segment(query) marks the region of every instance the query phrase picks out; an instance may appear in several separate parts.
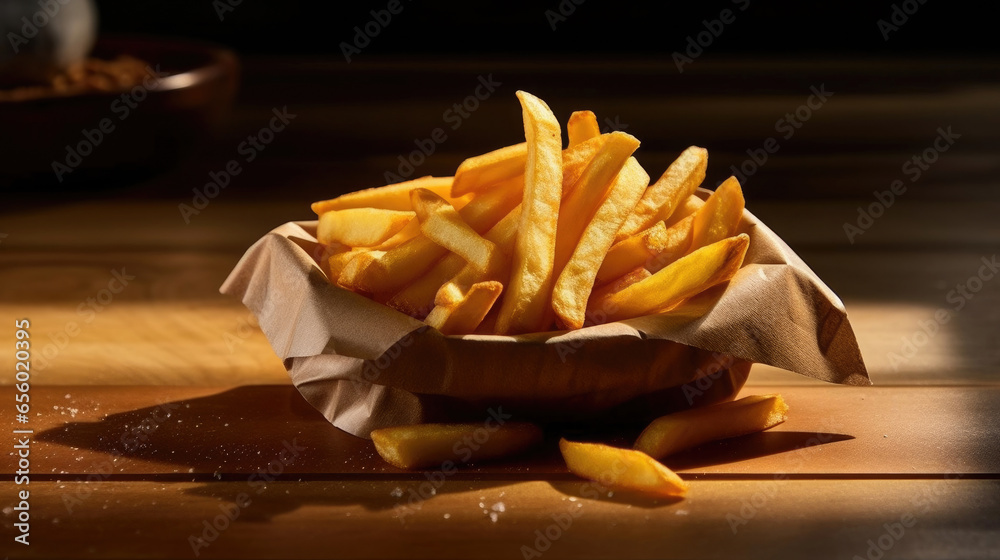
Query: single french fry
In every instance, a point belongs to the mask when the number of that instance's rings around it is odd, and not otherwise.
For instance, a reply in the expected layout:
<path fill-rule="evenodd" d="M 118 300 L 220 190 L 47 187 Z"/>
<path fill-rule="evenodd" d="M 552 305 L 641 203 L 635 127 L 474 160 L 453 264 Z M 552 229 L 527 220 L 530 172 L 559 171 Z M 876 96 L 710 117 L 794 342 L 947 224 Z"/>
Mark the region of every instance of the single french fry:
<path fill-rule="evenodd" d="M 328 277 L 332 282 L 336 283 L 341 274 L 343 268 L 361 252 L 366 252 L 370 249 L 361 248 L 359 249 L 352 249 L 336 251 L 326 256 L 321 266 L 326 273 Z"/>
<path fill-rule="evenodd" d="M 348 193 L 329 200 L 314 202 L 311 209 L 319 216 L 329 211 L 353 208 L 371 208 L 402 211 L 411 211 L 409 192 L 415 188 L 425 188 L 433 191 L 451 201 L 450 194 L 454 177 L 435 177 L 427 176 L 399 183 Z"/>
<path fill-rule="evenodd" d="M 660 239 L 656 240 L 656 246 L 651 248 L 655 254 L 645 262 L 645 266 L 650 272 L 655 273 L 674 262 L 691 251 L 693 228 L 695 217 L 691 215 L 666 229 L 665 235 Z"/>
<path fill-rule="evenodd" d="M 369 268 L 382 257 L 384 256 L 385 252 L 371 250 L 373 251 L 356 251 L 353 257 L 343 264 L 337 282 L 340 286 L 356 292 L 366 292 L 360 280 L 366 273 Z"/>
<path fill-rule="evenodd" d="M 551 311 L 548 304 L 552 288 L 556 233 L 563 182 L 563 163 L 560 125 L 545 102 L 524 91 L 518 91 L 517 95 L 522 105 L 527 148 L 524 195 L 512 266 L 513 271 L 496 324 L 499 334 L 512 334 L 547 330 Z"/>
<path fill-rule="evenodd" d="M 692 242 L 692 248 L 697 249 L 733 235 L 737 229 L 743 213 L 745 202 L 738 180 L 734 177 L 730 177 L 719 186 L 695 215 L 693 227 Z"/>
<path fill-rule="evenodd" d="M 683 257 L 644 280 L 601 298 L 591 298 L 588 311 L 605 313 L 610 322 L 660 312 L 675 306 L 684 300 L 732 278 L 741 265 L 749 244 L 749 238 L 745 233 L 738 236 L 728 238 L 697 250 Z"/>
<path fill-rule="evenodd" d="M 563 187 L 564 191 L 576 184 L 590 162 L 606 141 L 610 134 L 603 134 L 569 147 L 563 151 Z M 563 199 L 567 195 L 564 192 Z"/>
<path fill-rule="evenodd" d="M 569 146 L 572 147 L 592 138 L 600 136 L 600 128 L 595 114 L 591 111 L 577 111 L 572 113 L 567 123 L 567 131 L 569 139 Z"/>
<path fill-rule="evenodd" d="M 485 317 L 501 294 L 503 286 L 500 282 L 493 281 L 474 283 L 460 301 L 451 306 L 436 306 L 424 321 L 445 335 L 471 334 L 475 330 Z"/>
<path fill-rule="evenodd" d="M 373 249 L 385 251 L 396 247 L 420 234 L 420 220 L 415 216 L 401 229 L 392 236 L 373 248 Z"/>
<path fill-rule="evenodd" d="M 590 296 L 590 299 L 595 301 L 601 298 L 604 298 L 613 293 L 618 292 L 653 275 L 651 272 L 645 268 L 640 266 L 611 281 L 600 287 L 595 287 Z M 588 301 L 588 308 L 591 307 Z"/>
<path fill-rule="evenodd" d="M 482 155 L 469 158 L 463 161 L 457 169 L 451 191 L 452 197 L 458 197 L 487 188 L 499 182 L 524 174 L 527 151 L 526 142 L 514 145 L 507 146 Z"/>
<path fill-rule="evenodd" d="M 686 218 L 695 214 L 706 202 L 696 195 L 691 195 L 674 211 L 667 217 L 662 218 L 666 226 L 669 228 Z"/>
<path fill-rule="evenodd" d="M 559 211 L 559 216 L 556 236 L 554 273 L 558 275 L 569 261 L 585 230 L 605 198 L 610 198 L 608 194 L 620 172 L 633 179 L 638 179 L 641 168 L 637 162 L 627 173 L 623 168 L 639 145 L 639 141 L 627 133 L 613 132 L 590 162 L 574 186 L 572 192 L 563 198 Z"/>
<path fill-rule="evenodd" d="M 676 207 L 693 194 L 704 179 L 707 166 L 707 150 L 693 145 L 681 153 L 658 180 L 647 189 L 642 198 L 616 236 L 617 242 L 651 226 L 655 221 L 668 219 Z"/>
<path fill-rule="evenodd" d="M 401 211 L 367 208 L 348 209 L 328 211 L 320 216 L 317 228 L 317 240 L 324 245 L 339 243 L 352 247 L 373 247 L 388 239 L 406 226 L 414 217 L 414 213 L 410 211 Z"/>
<path fill-rule="evenodd" d="M 636 268 L 644 266 L 647 261 L 657 253 L 657 249 L 663 245 L 663 241 L 667 235 L 667 229 L 664 222 L 656 222 L 653 226 L 639 233 L 614 244 L 608 251 L 597 273 L 595 280 L 595 286 L 601 286 L 618 278 Z"/>
<path fill-rule="evenodd" d="M 495 245 L 482 237 L 465 222 L 456 210 L 441 197 L 426 189 L 416 189 L 411 192 L 412 204 L 421 223 L 421 231 L 434 242 L 461 256 L 470 264 L 481 270 L 486 270 L 497 250 Z"/>
<path fill-rule="evenodd" d="M 559 446 L 569 471 L 580 477 L 598 482 L 603 486 L 613 489 L 630 490 L 661 497 L 683 497 L 688 492 L 688 485 L 675 473 L 651 457 L 640 451 L 618 448 L 602 444 L 573 442 L 561 438 Z"/>
<path fill-rule="evenodd" d="M 470 424 L 420 424 L 374 430 L 370 435 L 377 451 L 384 460 L 400 469 L 414 469 L 440 467 L 450 469 L 460 463 L 485 461 L 493 459 L 510 457 L 524 452 L 541 443 L 544 435 L 538 426 L 529 423 L 488 421 L 484 423 Z M 455 451 L 461 445 L 463 449 L 471 449 L 471 458 Z M 474 449 L 461 443 L 473 440 L 477 443 Z"/>
<path fill-rule="evenodd" d="M 699 407 L 659 417 L 647 426 L 635 443 L 634 448 L 658 459 L 712 441 L 730 438 L 766 430 L 784 421 L 787 417 L 788 406 L 779 394 L 750 396 L 734 401 Z"/>
<path fill-rule="evenodd" d="M 565 327 L 572 329 L 582 328 L 586 319 L 586 308 L 599 269 L 619 229 L 649 184 L 649 177 L 634 158 L 629 158 L 609 189 L 606 197 L 581 234 L 570 259 L 560 272 L 553 290 L 552 304 L 558 318 Z"/>

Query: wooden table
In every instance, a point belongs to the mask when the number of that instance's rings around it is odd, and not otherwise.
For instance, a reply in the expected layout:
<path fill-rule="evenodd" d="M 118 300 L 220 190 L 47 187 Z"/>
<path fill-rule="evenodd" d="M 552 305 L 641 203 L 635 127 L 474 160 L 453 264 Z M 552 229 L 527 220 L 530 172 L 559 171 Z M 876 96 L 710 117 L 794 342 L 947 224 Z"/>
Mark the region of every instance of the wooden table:
<path fill-rule="evenodd" d="M 386 62 L 347 69 L 325 61 L 247 60 L 244 91 L 225 135 L 183 166 L 134 187 L 109 190 L 11 194 L 0 209 L 0 358 L 0 427 L 32 430 L 30 487 L 16 484 L 15 435 L 0 457 L 4 534 L 0 554 L 15 558 L 538 558 L 915 558 L 995 558 L 1000 552 L 1000 283 L 987 279 L 959 311 L 948 298 L 949 289 L 972 278 L 1000 246 L 995 85 L 975 68 L 947 65 L 951 87 L 915 94 L 936 68 L 901 70 L 895 65 L 786 66 L 777 91 L 751 88 L 739 99 L 726 92 L 725 76 L 738 69 L 761 83 L 775 66 L 700 61 L 680 83 L 657 63 L 600 66 Z M 590 107 L 625 120 L 649 149 L 643 163 L 657 174 L 672 153 L 695 141 L 710 148 L 716 180 L 768 134 L 775 117 L 801 103 L 800 87 L 825 78 L 839 94 L 746 185 L 748 207 L 781 235 L 844 298 L 875 386 L 867 389 L 831 386 L 770 367 L 756 365 L 743 394 L 780 392 L 791 406 L 789 421 L 766 433 L 707 445 L 667 461 L 691 484 L 690 498 L 675 502 L 607 491 L 567 474 L 551 444 L 523 458 L 471 467 L 449 476 L 398 471 L 379 460 L 370 442 L 347 435 L 330 425 L 298 395 L 248 311 L 216 290 L 247 246 L 276 224 L 309 217 L 308 202 L 376 183 L 411 141 L 439 125 L 441 108 L 466 95 L 477 74 L 491 70 L 504 77 L 505 89 L 470 119 L 421 171 L 443 175 L 470 152 L 517 139 L 513 90 L 535 88 L 561 109 Z M 177 209 L 274 107 L 284 104 L 301 115 L 250 169 L 186 225 Z M 967 135 L 852 245 L 842 228 L 901 172 L 900 165 L 951 122 Z M 30 318 L 34 353 L 29 423 L 14 421 L 14 319 Z M 597 72 L 630 79 L 638 94 L 573 87 Z M 14 543 L 18 490 L 30 489 L 30 547 Z M 893 359 L 942 308 L 951 315 L 909 358 Z M 888 70 L 905 85 L 878 95 L 858 85 Z M 372 94 L 391 76 L 416 93 L 408 99 Z M 691 93 L 655 94 L 678 84 L 692 84 Z"/>

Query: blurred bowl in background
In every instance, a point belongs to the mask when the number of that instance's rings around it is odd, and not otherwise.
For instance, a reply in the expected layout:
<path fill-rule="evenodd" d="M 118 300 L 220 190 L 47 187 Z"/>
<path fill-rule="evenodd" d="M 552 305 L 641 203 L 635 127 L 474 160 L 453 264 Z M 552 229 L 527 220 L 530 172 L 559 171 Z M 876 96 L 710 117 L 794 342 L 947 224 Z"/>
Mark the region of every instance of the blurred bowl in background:
<path fill-rule="evenodd" d="M 235 54 L 227 49 L 195 41 L 141 37 L 101 37 L 90 56 L 109 61 L 125 54 L 148 62 L 147 76 L 136 86 L 111 92 L 88 92 L 71 95 L 0 101 L 0 188 L 8 191 L 49 186 L 73 188 L 123 184 L 157 173 L 171 166 L 218 132 L 229 112 L 238 87 L 239 65 Z"/>

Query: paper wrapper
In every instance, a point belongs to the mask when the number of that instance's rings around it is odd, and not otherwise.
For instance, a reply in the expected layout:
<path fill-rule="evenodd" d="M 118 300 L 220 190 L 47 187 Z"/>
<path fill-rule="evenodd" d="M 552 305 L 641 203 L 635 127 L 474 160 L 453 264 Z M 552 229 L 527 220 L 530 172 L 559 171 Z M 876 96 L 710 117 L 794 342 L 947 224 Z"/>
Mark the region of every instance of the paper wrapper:
<path fill-rule="evenodd" d="M 261 328 L 301 394 L 339 428 L 366 439 L 373 429 L 412 423 L 451 421 L 481 421 L 496 407 L 522 421 L 613 421 L 642 422 L 675 410 L 732 399 L 745 382 L 752 362 L 764 363 L 833 383 L 868 385 L 870 381 L 842 302 L 782 240 L 746 211 L 740 227 L 751 239 L 744 265 L 729 283 L 712 289 L 667 314 L 651 315 L 574 330 L 515 336 L 445 336 L 416 319 L 331 284 L 313 256 L 319 252 L 315 236 L 316 222 L 291 222 L 274 229 L 246 252 L 220 290 L 239 297 L 257 318 Z"/>

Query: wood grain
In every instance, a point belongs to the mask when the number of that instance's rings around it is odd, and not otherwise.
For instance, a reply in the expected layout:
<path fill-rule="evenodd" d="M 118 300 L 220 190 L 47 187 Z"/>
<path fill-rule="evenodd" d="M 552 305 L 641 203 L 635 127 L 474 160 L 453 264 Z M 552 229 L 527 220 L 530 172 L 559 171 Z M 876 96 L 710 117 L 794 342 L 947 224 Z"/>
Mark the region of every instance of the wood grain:
<path fill-rule="evenodd" d="M 583 482 L 447 481 L 430 499 L 408 503 L 410 485 L 393 481 L 348 482 L 338 481 L 280 481 L 253 487 L 247 481 L 210 483 L 128 482 L 44 482 L 31 485 L 31 546 L 12 550 L 20 558 L 192 558 L 196 551 L 200 558 L 455 558 L 525 558 L 524 546 L 542 553 L 544 558 L 842 558 L 865 557 L 871 541 L 882 539 L 884 559 L 923 558 L 932 559 L 985 558 L 1000 547 L 1000 482 L 993 480 L 945 479 L 837 481 L 768 480 L 758 481 L 692 481 L 688 499 L 672 503 L 617 492 L 610 496 Z M 235 522 L 218 519 L 222 532 L 208 532 L 204 526 L 226 511 L 239 511 Z M 16 486 L 0 482 L 0 495 L 12 495 Z M 9 513 L 2 518 L 6 534 L 14 531 Z M 494 522 L 488 514 L 501 503 L 504 510 Z M 196 546 L 202 534 L 207 546 Z M 884 536 L 891 530 L 900 537 Z"/>

